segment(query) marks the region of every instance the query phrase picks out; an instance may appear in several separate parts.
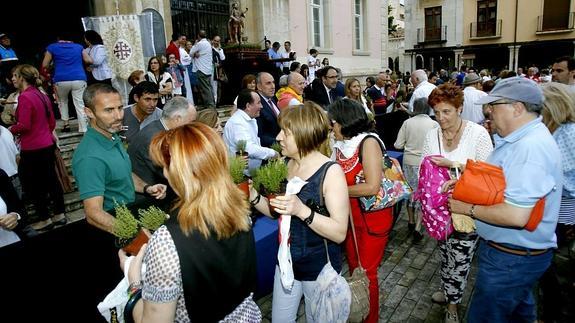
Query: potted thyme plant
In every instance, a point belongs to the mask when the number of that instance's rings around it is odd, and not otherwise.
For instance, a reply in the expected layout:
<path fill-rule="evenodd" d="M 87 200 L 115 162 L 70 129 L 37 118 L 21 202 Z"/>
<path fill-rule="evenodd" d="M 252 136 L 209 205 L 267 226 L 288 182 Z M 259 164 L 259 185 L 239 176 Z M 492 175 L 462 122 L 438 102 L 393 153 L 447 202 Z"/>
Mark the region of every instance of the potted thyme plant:
<path fill-rule="evenodd" d="M 243 191 L 248 199 L 249 197 L 249 186 L 248 179 L 244 172 L 247 166 L 247 162 L 244 157 L 238 156 L 231 156 L 229 162 L 229 171 L 234 183 Z"/>
<path fill-rule="evenodd" d="M 282 149 L 281 145 L 277 142 L 275 142 L 269 147 L 274 150 L 279 154 L 277 154 L 277 158 L 281 158 L 282 155 L 281 154 Z"/>
<path fill-rule="evenodd" d="M 147 229 L 151 232 L 156 231 L 170 216 L 157 207 L 152 205 L 147 209 L 138 209 L 139 217 L 139 223 L 142 227 Z"/>
<path fill-rule="evenodd" d="M 279 159 L 272 160 L 266 165 L 254 171 L 253 184 L 256 190 L 257 190 L 268 199 L 268 203 L 272 199 L 279 195 L 284 195 L 286 188 L 288 171 L 287 166 L 283 160 Z M 270 210 L 272 216 L 276 218 L 280 216 L 277 212 L 273 211 L 273 207 L 269 206 Z"/>
<path fill-rule="evenodd" d="M 236 156 L 248 156 L 248 154 L 246 150 L 247 141 L 245 140 L 238 140 L 236 143 Z"/>
<path fill-rule="evenodd" d="M 132 213 L 125 204 L 119 204 L 115 201 L 115 211 L 116 215 L 113 226 L 113 233 L 116 237 L 116 245 L 127 253 L 133 255 L 137 254 L 142 246 L 144 244 L 149 240 L 148 235 L 142 230 L 138 221 L 133 215 Z"/>

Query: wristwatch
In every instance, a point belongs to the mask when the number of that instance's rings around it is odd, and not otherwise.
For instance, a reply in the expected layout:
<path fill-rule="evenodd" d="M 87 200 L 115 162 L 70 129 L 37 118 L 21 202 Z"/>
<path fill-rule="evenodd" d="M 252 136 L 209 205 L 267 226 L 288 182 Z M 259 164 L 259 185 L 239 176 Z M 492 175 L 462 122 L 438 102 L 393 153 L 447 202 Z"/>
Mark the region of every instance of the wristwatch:
<path fill-rule="evenodd" d="M 312 209 L 310 215 L 306 218 L 304 220 L 305 224 L 309 226 L 313 221 L 315 213 Z"/>

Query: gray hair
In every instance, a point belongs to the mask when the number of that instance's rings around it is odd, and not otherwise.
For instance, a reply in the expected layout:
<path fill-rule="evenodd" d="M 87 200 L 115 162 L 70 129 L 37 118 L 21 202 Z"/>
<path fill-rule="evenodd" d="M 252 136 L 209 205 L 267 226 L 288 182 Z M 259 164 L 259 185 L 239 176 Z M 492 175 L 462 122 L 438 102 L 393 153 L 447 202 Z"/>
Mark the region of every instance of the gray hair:
<path fill-rule="evenodd" d="M 415 78 L 420 82 L 423 82 L 428 80 L 428 79 L 427 75 L 425 71 L 421 69 L 417 70 L 415 70 L 411 75 Z"/>
<path fill-rule="evenodd" d="M 85 107 L 89 108 L 90 110 L 95 111 L 95 107 L 94 100 L 97 94 L 103 93 L 108 94 L 110 93 L 120 95 L 117 89 L 111 85 L 103 83 L 96 83 L 87 87 L 83 94 L 83 100 Z"/>
<path fill-rule="evenodd" d="M 190 104 L 185 97 L 177 96 L 166 102 L 163 108 L 162 115 L 162 119 L 171 119 L 177 116 L 183 117 L 187 115 L 189 106 Z"/>
<path fill-rule="evenodd" d="M 413 116 L 423 114 L 429 115 L 431 108 L 431 107 L 428 103 L 428 99 L 425 97 L 421 97 L 423 98 L 416 99 L 413 104 Z"/>
<path fill-rule="evenodd" d="M 288 85 L 291 79 L 289 75 L 287 74 L 283 74 L 279 79 L 279 87 L 284 87 Z"/>
<path fill-rule="evenodd" d="M 520 102 L 525 106 L 526 110 L 526 111 L 535 113 L 538 115 L 540 115 L 543 108 L 543 104 L 536 104 L 524 102 Z"/>

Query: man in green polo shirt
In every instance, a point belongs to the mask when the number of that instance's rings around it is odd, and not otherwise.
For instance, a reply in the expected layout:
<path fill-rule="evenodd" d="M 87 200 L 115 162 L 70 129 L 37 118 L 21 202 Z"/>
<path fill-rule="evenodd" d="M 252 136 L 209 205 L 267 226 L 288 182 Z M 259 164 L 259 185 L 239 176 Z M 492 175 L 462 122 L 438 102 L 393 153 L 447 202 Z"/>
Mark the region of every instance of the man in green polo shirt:
<path fill-rule="evenodd" d="M 138 178 L 132 176 L 130 159 L 118 135 L 122 128 L 122 123 L 124 112 L 121 96 L 117 90 L 108 84 L 93 84 L 86 89 L 83 96 L 86 114 L 90 121 L 90 126 L 76 150 L 74 154 L 72 163 L 73 171 L 80 193 L 80 197 L 83 201 L 84 209 L 88 223 L 108 232 L 113 233 L 114 216 L 106 212 L 114 208 L 114 200 L 120 203 L 132 203 L 135 198 L 135 191 L 148 194 L 156 198 L 161 199 L 165 197 L 166 186 L 162 184 L 149 185 Z"/>

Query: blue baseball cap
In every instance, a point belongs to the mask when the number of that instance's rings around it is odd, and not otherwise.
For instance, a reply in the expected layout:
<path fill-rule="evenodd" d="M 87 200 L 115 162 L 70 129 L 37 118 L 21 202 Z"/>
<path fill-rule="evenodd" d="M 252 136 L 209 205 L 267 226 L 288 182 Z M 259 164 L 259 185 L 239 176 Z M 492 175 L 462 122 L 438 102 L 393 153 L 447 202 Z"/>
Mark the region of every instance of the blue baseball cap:
<path fill-rule="evenodd" d="M 488 104 L 503 99 L 509 99 L 515 101 L 540 105 L 543 103 L 544 99 L 543 93 L 541 89 L 537 84 L 537 83 L 527 78 L 518 76 L 499 80 L 488 96 L 484 96 L 477 101 L 476 104 Z"/>

